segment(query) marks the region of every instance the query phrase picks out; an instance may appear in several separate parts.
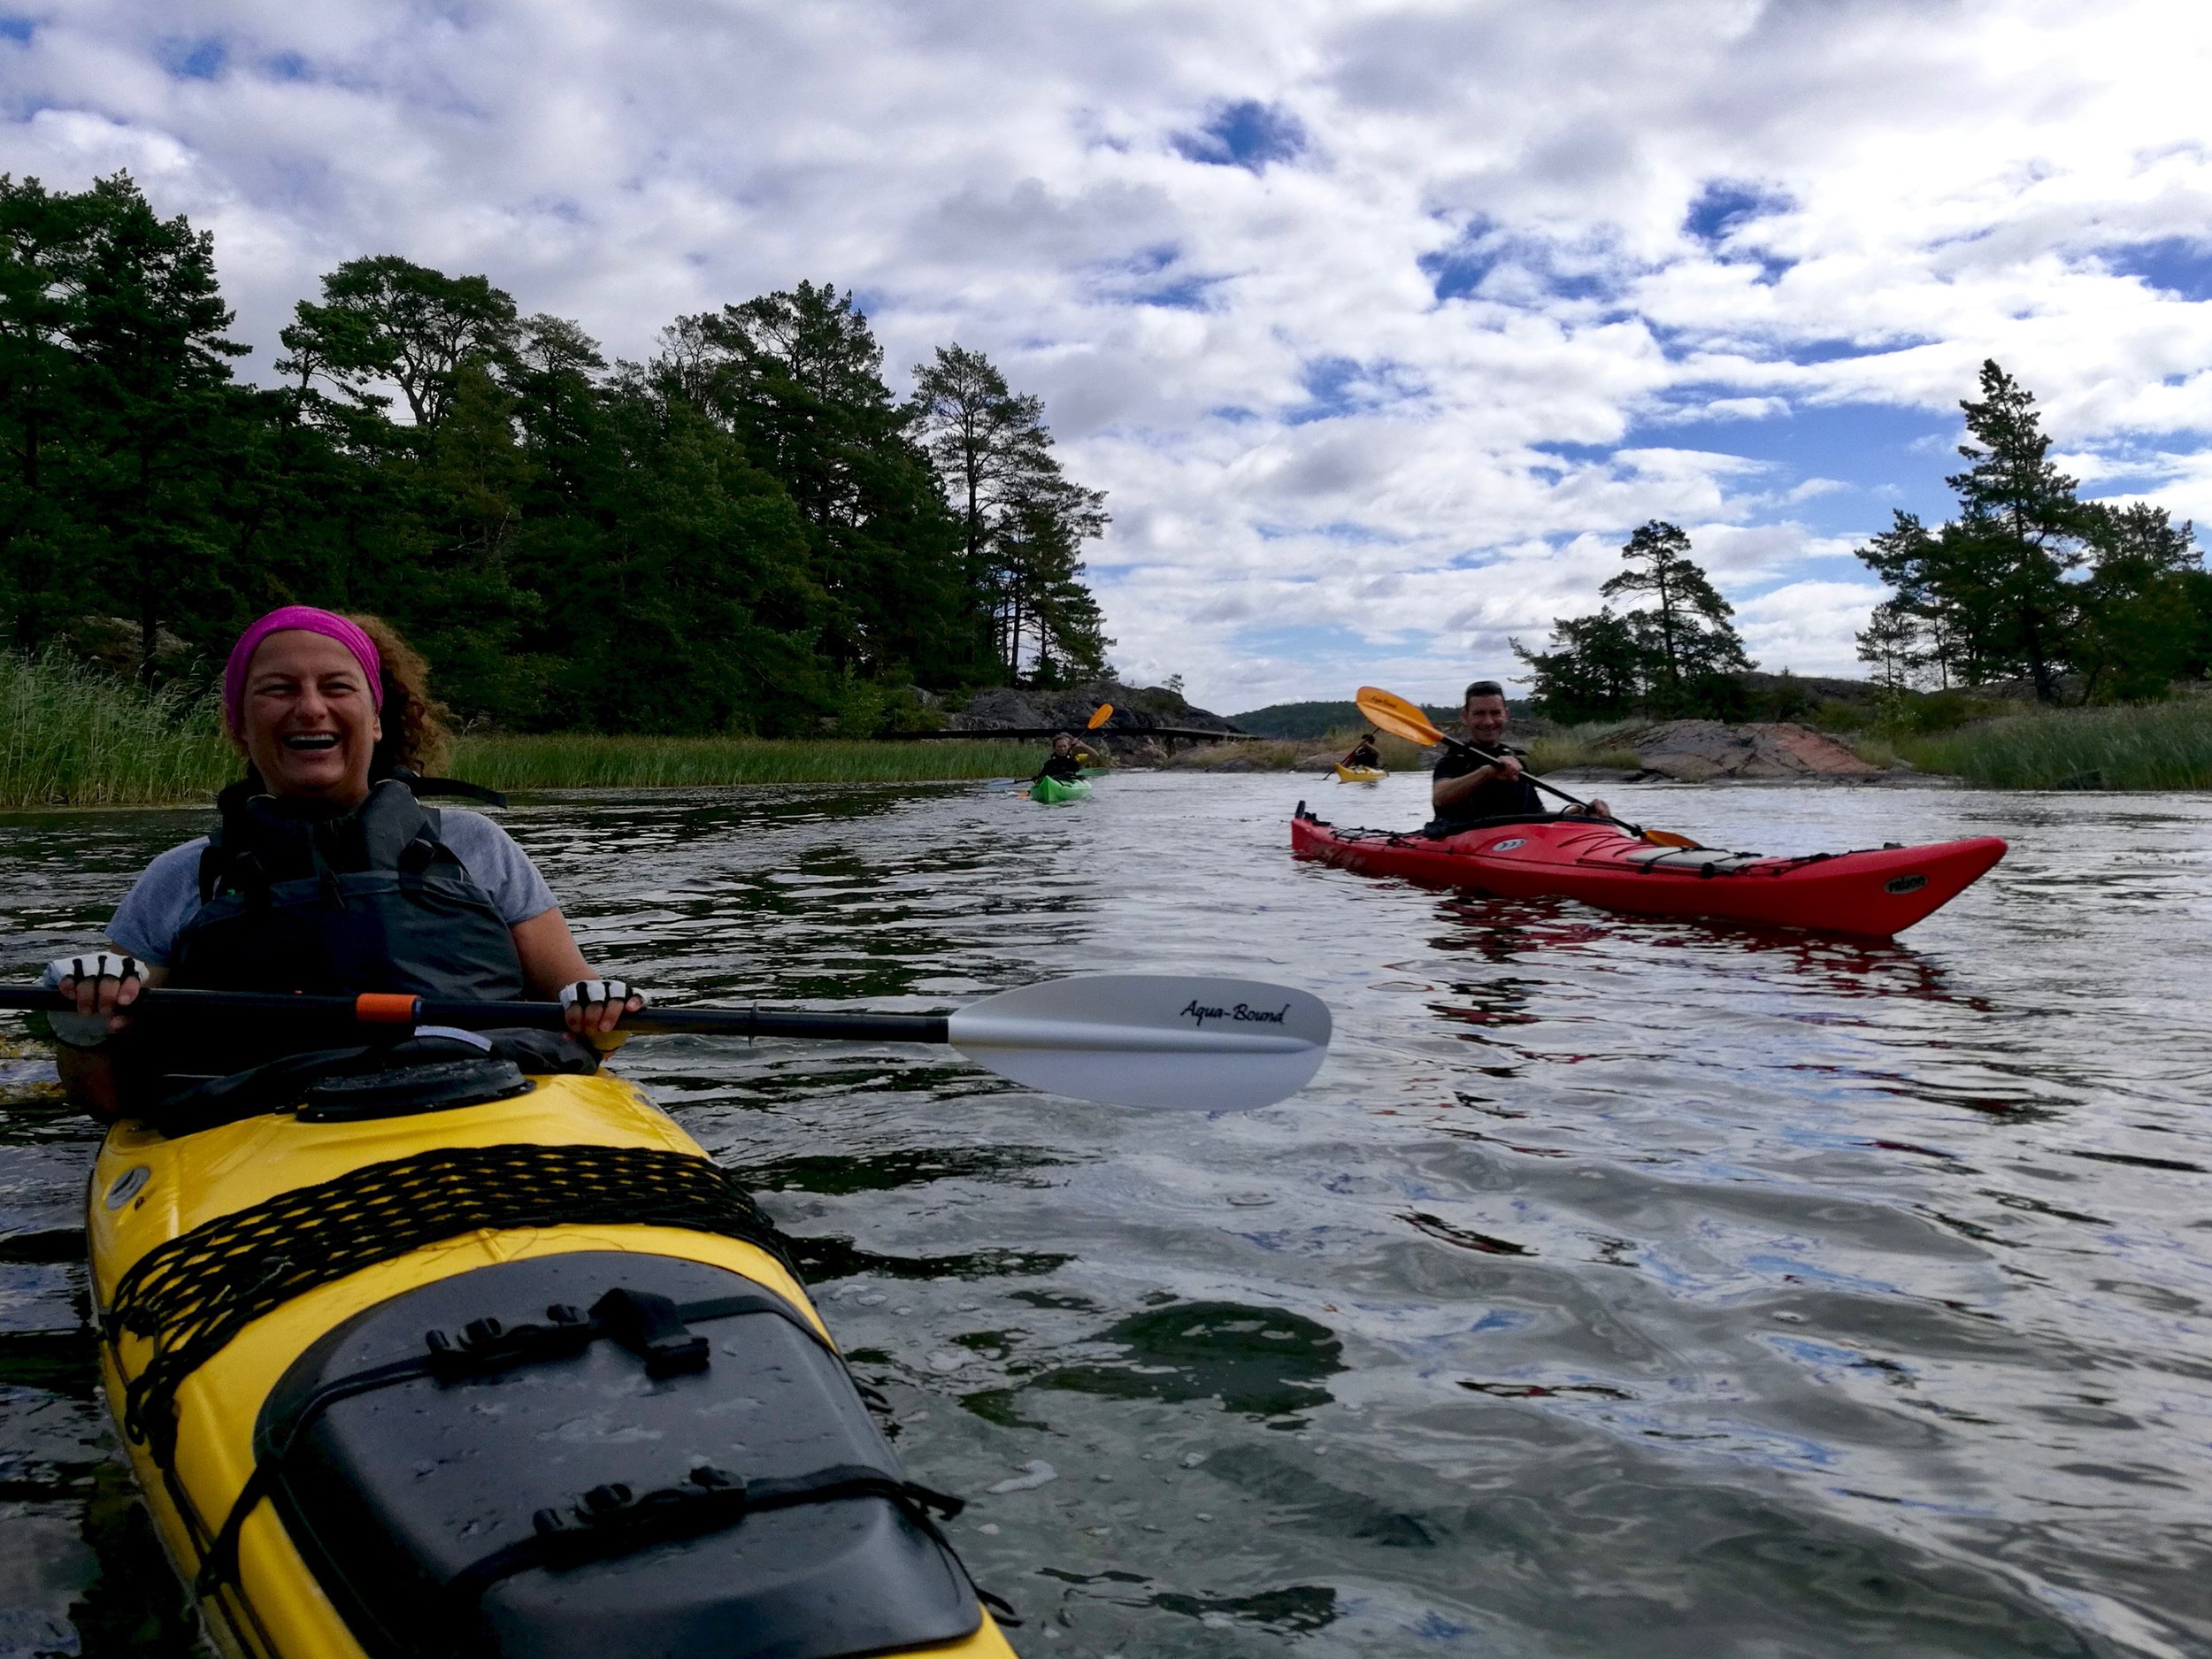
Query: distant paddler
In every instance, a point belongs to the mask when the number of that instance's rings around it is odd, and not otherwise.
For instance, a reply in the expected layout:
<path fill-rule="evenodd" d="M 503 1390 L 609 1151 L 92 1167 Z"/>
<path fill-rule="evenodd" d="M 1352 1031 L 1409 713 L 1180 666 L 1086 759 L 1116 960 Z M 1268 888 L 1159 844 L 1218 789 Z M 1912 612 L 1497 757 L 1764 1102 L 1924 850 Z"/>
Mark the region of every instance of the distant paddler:
<path fill-rule="evenodd" d="M 1056 783 L 1068 784 L 1081 780 L 1085 769 L 1097 769 L 1103 764 L 1071 733 L 1064 731 L 1052 737 L 1050 752 L 1041 769 L 1029 780 L 1033 785 L 1048 779 Z M 1114 711 L 1112 703 L 1101 703 L 1086 724 L 1086 731 L 1095 731 L 1108 722 Z"/>
<path fill-rule="evenodd" d="M 1377 743 L 1377 733 L 1371 730 L 1363 734 L 1351 750 L 1344 756 L 1340 764 L 1348 770 L 1379 770 L 1383 766 Z"/>
<path fill-rule="evenodd" d="M 1097 765 L 1095 758 L 1079 745 L 1073 734 L 1063 731 L 1053 737 L 1049 755 L 1037 773 L 1031 780 L 1032 784 L 1048 780 L 1064 784 L 1081 780 L 1085 768 Z"/>

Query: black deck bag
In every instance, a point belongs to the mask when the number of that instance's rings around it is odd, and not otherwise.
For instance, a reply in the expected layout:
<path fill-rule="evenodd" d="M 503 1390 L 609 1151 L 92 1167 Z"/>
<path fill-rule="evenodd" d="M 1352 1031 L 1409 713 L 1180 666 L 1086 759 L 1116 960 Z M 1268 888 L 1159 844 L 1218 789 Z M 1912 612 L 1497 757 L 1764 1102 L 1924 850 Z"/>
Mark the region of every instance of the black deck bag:
<path fill-rule="evenodd" d="M 593 1250 L 480 1267 L 390 1299 L 334 1329 L 289 1367 L 257 1422 L 257 1483 L 341 1614 L 374 1659 L 489 1655 L 515 1659 L 828 1659 L 941 1644 L 970 1635 L 981 1622 L 977 1594 L 929 1516 L 959 1507 L 906 1483 L 844 1366 L 788 1304 L 739 1274 L 681 1258 Z"/>

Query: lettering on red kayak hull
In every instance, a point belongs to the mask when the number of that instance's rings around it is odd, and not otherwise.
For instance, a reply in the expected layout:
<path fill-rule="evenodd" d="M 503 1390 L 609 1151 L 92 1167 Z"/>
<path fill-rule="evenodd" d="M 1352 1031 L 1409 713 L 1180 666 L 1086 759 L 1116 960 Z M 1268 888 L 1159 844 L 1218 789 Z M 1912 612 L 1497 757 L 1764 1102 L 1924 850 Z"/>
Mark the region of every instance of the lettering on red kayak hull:
<path fill-rule="evenodd" d="M 1336 827 L 1302 813 L 1292 823 L 1292 853 L 1367 874 L 1399 877 L 1425 885 L 1476 889 L 1504 897 L 1568 896 L 1609 909 L 1655 915 L 1704 916 L 1875 937 L 1892 936 L 1926 918 L 1997 864 L 2008 847 L 1995 836 L 1791 858 L 1733 854 L 1719 849 L 1674 852 L 1655 847 L 1607 824 L 1575 819 L 1503 825 L 1441 838 Z"/>

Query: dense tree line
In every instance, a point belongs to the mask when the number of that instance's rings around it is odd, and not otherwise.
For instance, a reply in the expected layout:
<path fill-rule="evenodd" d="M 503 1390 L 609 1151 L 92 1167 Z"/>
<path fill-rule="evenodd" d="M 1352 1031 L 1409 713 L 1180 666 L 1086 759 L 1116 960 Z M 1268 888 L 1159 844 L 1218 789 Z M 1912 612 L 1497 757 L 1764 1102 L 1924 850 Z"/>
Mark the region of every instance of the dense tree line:
<path fill-rule="evenodd" d="M 524 314 L 483 276 L 451 276 L 392 255 L 351 259 L 328 274 L 281 333 L 276 386 L 241 381 L 209 235 L 157 215 L 127 176 L 71 194 L 0 177 L 0 614 L 18 647 L 85 640 L 119 617 L 138 672 L 207 674 L 244 620 L 290 601 L 382 612 L 426 649 L 457 712 L 524 729 L 815 732 L 830 718 L 848 733 L 879 725 L 910 682 L 942 689 L 1097 672 L 1109 643 L 1082 577 L 1081 546 L 1106 526 L 1102 499 L 1062 472 L 1037 398 L 1018 395 L 981 355 L 949 345 L 916 369 L 916 396 L 902 404 L 884 383 L 882 351 L 849 295 L 810 283 L 672 323 L 649 363 L 612 363 L 573 321 Z"/>
<path fill-rule="evenodd" d="M 1540 713 L 1570 723 L 1646 714 L 1666 718 L 1694 715 L 1740 719 L 1748 704 L 1740 674 L 1753 668 L 1732 622 L 1732 609 L 1691 557 L 1691 541 L 1678 526 L 1655 519 L 1638 528 L 1621 549 L 1625 568 L 1601 586 L 1601 599 L 1642 601 L 1618 613 L 1607 603 L 1593 615 L 1555 618 L 1549 649 L 1536 653 L 1512 641 L 1512 649 L 1532 672 L 1532 702 Z"/>
<path fill-rule="evenodd" d="M 1958 449 L 1969 466 L 1945 480 L 1958 498 L 1958 516 L 1931 531 L 1917 517 L 1902 511 L 1858 554 L 1893 589 L 1858 638 L 1859 656 L 1892 687 L 1957 687 L 2023 680 L 2041 702 L 2060 702 L 2068 693 L 2082 701 L 2135 701 L 2163 696 L 2175 680 L 2203 679 L 2212 666 L 2212 575 L 2204 569 L 2190 522 L 2174 523 L 2163 508 L 2081 500 L 2077 480 L 2057 471 L 2032 396 L 1992 360 L 1979 372 L 1980 399 L 1961 402 L 1971 441 Z"/>

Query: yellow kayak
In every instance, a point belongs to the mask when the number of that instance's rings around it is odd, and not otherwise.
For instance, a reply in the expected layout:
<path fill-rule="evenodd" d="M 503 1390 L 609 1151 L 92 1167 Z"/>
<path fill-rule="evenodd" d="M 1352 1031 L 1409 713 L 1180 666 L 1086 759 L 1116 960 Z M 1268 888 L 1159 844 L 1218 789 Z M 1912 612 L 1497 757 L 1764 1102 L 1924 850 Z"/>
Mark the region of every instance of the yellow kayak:
<path fill-rule="evenodd" d="M 88 1238 L 106 1393 L 160 1536 L 228 1659 L 400 1659 L 457 1655 L 509 1659 L 813 1659 L 888 1653 L 1006 1659 L 1013 1654 L 935 1524 L 959 1506 L 906 1479 L 764 1217 L 680 1127 L 629 1084 L 604 1076 L 526 1077 L 508 1060 L 479 1056 L 322 1081 L 273 1111 L 170 1137 L 127 1121 L 108 1134 L 88 1189 Z"/>
<path fill-rule="evenodd" d="M 1339 763 L 1334 769 L 1340 782 L 1372 784 L 1380 782 L 1388 775 L 1386 770 L 1379 768 L 1354 767 Z"/>

